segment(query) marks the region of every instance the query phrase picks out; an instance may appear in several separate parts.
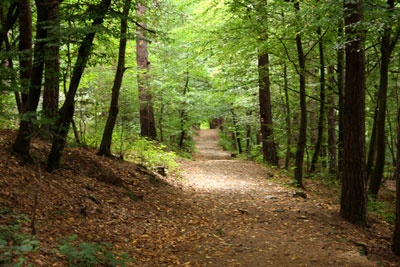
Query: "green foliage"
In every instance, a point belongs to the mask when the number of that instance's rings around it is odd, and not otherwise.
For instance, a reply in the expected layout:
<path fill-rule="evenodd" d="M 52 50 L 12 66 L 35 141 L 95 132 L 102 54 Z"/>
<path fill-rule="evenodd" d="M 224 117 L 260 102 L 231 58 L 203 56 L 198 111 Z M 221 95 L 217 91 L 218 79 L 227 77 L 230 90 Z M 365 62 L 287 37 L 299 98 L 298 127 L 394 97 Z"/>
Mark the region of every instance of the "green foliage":
<path fill-rule="evenodd" d="M 368 212 L 374 214 L 378 216 L 387 222 L 393 225 L 395 222 L 395 216 L 393 210 L 393 204 L 391 204 L 387 201 L 383 200 L 375 200 L 371 197 L 369 197 L 368 206 Z"/>
<path fill-rule="evenodd" d="M 39 245 L 38 241 L 22 232 L 21 228 L 23 223 L 25 223 L 29 220 L 23 215 L 17 215 L 12 213 L 7 209 L 3 209 L 0 213 L 3 217 L 4 214 L 9 220 L 7 224 L 3 226 L 0 226 L 0 266 L 11 266 L 15 267 L 19 266 L 23 266 L 25 260 L 24 256 L 38 249 Z"/>
<path fill-rule="evenodd" d="M 126 253 L 118 254 L 112 251 L 112 245 L 104 242 L 100 243 L 77 242 L 77 235 L 71 235 L 62 241 L 60 246 L 58 247 L 58 251 L 65 256 L 69 263 L 69 266 L 74 267 L 81 267 L 104 266 L 110 267 L 119 266 L 126 266 L 126 264 L 134 261 Z"/>
<path fill-rule="evenodd" d="M 152 168 L 159 166 L 163 166 L 169 170 L 176 171 L 178 167 L 178 165 L 175 160 L 177 159 L 176 153 L 172 151 L 168 151 L 167 147 L 154 141 L 139 137 L 133 141 L 128 149 L 125 154 L 126 159 L 146 166 Z"/>

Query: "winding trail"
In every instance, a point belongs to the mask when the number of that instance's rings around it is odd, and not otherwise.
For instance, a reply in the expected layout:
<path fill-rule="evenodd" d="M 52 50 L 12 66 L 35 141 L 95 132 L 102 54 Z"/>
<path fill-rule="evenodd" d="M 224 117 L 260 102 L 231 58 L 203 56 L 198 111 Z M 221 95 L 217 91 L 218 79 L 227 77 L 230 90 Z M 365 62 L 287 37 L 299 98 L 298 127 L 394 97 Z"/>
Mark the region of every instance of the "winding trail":
<path fill-rule="evenodd" d="M 183 182 L 183 189 L 191 195 L 195 207 L 193 213 L 196 231 L 201 232 L 192 238 L 192 243 L 183 243 L 175 250 L 181 266 L 244 266 L 248 267 L 267 266 L 337 266 L 361 267 L 378 266 L 360 254 L 357 245 L 358 231 L 351 232 L 352 227 L 338 218 L 336 210 L 326 207 L 310 197 L 306 199 L 294 195 L 294 190 L 278 185 L 269 179 L 275 172 L 254 162 L 230 159 L 230 154 L 222 150 L 218 145 L 218 132 L 214 130 L 201 130 L 195 140 L 198 150 L 194 161 L 184 163 Z M 196 209 L 205 210 L 203 215 L 194 215 Z"/>

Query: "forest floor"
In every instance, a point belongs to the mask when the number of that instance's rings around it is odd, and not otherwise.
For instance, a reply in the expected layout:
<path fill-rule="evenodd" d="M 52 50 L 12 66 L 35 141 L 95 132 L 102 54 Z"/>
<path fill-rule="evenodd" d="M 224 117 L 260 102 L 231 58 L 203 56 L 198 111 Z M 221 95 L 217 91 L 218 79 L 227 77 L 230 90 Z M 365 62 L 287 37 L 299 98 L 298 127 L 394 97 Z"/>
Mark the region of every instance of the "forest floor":
<path fill-rule="evenodd" d="M 201 130 L 196 138 L 197 150 L 194 161 L 182 160 L 182 172 L 173 176 L 162 177 L 134 163 L 96 156 L 94 150 L 79 148 L 70 148 L 65 151 L 63 159 L 63 169 L 51 174 L 42 171 L 50 147 L 47 143 L 37 140 L 32 144 L 34 163 L 25 163 L 10 153 L 11 145 L 16 133 L 0 129 L 0 230 L 11 232 L 17 228 L 6 228 L 26 216 L 19 230 L 27 235 L 32 231 L 32 218 L 34 218 L 35 237 L 40 243 L 38 251 L 25 255 L 27 264 L 34 266 L 68 266 L 66 258 L 60 251 L 61 241 L 75 233 L 79 240 L 71 243 L 82 241 L 92 244 L 111 243 L 115 252 L 125 252 L 135 260 L 129 266 L 151 267 L 166 266 L 244 266 L 248 267 L 267 266 L 363 266 L 400 266 L 400 260 L 390 253 L 391 226 L 376 217 L 370 217 L 370 228 L 361 229 L 343 221 L 338 214 L 337 193 L 332 187 L 323 186 L 308 179 L 305 184 L 308 191 L 302 192 L 287 185 L 290 181 L 281 171 L 266 167 L 253 162 L 233 159 L 218 146 L 218 133 L 214 130 Z M 5 255 L 0 248 L 0 258 Z"/>

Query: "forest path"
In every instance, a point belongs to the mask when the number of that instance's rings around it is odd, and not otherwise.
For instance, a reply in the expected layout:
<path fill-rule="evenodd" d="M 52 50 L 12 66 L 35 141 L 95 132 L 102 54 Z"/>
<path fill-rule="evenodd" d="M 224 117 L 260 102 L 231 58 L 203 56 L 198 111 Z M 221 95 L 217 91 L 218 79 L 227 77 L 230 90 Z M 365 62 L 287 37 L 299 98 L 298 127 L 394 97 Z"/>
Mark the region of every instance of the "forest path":
<path fill-rule="evenodd" d="M 183 163 L 183 189 L 190 193 L 194 206 L 192 212 L 194 226 L 188 231 L 197 232 L 192 234 L 191 242 L 185 241 L 176 247 L 176 255 L 183 266 L 246 266 L 250 267 L 265 266 L 347 266 L 356 267 L 377 266 L 375 263 L 360 255 L 357 238 L 359 233 L 352 233 L 351 226 L 345 223 L 337 216 L 337 212 L 310 198 L 305 199 L 294 194 L 294 190 L 275 183 L 267 178 L 273 175 L 273 171 L 254 162 L 230 159 L 230 154 L 222 150 L 218 145 L 218 130 L 201 130 L 195 139 L 198 151 L 194 161 Z M 199 211 L 203 212 L 200 216 Z"/>

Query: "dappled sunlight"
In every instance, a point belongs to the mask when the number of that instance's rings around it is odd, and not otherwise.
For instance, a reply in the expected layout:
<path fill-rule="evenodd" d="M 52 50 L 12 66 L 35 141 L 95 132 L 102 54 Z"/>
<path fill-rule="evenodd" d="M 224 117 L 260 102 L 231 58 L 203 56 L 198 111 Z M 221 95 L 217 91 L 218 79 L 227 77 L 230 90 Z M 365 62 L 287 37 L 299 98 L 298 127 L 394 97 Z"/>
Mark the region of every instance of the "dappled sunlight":
<path fill-rule="evenodd" d="M 237 166 L 237 161 L 229 160 L 206 160 L 196 164 L 198 165 L 187 173 L 192 177 L 186 177 L 188 184 L 196 190 L 201 191 L 234 191 L 250 193 L 252 191 L 259 190 L 266 191 L 265 187 L 260 187 L 260 182 L 265 179 L 261 176 L 253 177 L 249 176 L 247 168 L 241 169 L 245 163 L 241 162 L 240 166 Z M 250 162 L 248 168 L 252 168 L 252 164 Z"/>

